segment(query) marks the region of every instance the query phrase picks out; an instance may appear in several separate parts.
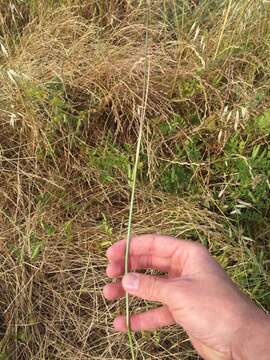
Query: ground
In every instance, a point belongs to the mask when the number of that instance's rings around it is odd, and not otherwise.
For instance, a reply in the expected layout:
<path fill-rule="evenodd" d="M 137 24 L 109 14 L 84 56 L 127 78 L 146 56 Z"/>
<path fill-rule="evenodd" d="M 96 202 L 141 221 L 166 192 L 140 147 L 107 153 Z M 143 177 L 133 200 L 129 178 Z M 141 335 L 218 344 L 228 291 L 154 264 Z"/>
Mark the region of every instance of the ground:
<path fill-rule="evenodd" d="M 0 359 L 131 359 L 126 336 L 113 332 L 112 323 L 115 314 L 124 311 L 124 303 L 107 303 L 102 296 L 102 286 L 108 281 L 105 276 L 106 250 L 113 242 L 126 237 L 135 152 L 144 104 L 146 85 L 148 90 L 134 207 L 133 233 L 159 232 L 203 243 L 244 291 L 265 310 L 270 310 L 270 223 L 270 3 L 262 0 L 135 0 L 62 0 L 54 1 L 32 0 L 0 0 L 0 290 Z M 183 330 L 174 326 L 156 332 L 136 334 L 137 359 L 198 359 Z M 153 305 L 137 300 L 132 302 L 132 311 L 137 312 Z"/>

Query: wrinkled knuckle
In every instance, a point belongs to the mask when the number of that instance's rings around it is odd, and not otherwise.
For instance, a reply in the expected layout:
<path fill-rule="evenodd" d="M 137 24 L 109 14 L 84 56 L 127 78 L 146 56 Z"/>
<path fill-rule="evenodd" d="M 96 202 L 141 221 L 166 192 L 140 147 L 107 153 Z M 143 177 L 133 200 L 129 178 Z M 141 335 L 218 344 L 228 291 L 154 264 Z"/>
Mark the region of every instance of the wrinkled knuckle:
<path fill-rule="evenodd" d="M 200 243 L 197 243 L 197 242 L 193 244 L 193 251 L 194 255 L 196 255 L 198 257 L 205 257 L 203 256 L 209 255 L 209 253 L 206 247 Z"/>
<path fill-rule="evenodd" d="M 157 278 L 153 277 L 151 280 L 151 281 L 147 289 L 147 291 L 150 299 L 151 298 L 155 298 L 158 290 L 158 282 Z"/>

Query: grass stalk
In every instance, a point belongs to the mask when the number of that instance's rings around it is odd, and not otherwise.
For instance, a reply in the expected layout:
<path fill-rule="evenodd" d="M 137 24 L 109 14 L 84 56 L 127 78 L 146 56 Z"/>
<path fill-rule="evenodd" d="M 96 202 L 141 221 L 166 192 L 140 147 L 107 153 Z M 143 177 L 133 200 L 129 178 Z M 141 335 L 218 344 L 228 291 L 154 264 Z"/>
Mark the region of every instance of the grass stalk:
<path fill-rule="evenodd" d="M 137 143 L 136 153 L 132 176 L 131 195 L 129 212 L 128 227 L 126 248 L 125 259 L 125 274 L 129 274 L 129 264 L 131 239 L 132 229 L 132 223 L 134 206 L 136 185 L 137 179 L 137 173 L 140 156 L 140 151 L 146 112 L 147 103 L 149 90 L 150 68 L 150 60 L 148 55 L 149 43 L 149 31 L 150 9 L 150 0 L 146 0 L 147 5 L 146 24 L 145 54 L 144 84 L 143 88 L 142 107 L 140 115 L 140 122 L 138 138 Z M 126 293 L 126 326 L 127 324 L 129 342 L 131 353 L 132 360 L 135 360 L 136 358 L 134 346 L 133 337 L 130 324 L 130 298 L 128 293 Z"/>
<path fill-rule="evenodd" d="M 218 41 L 218 42 L 214 56 L 214 61 L 217 57 L 220 49 L 222 39 L 224 34 L 225 30 L 228 20 L 232 4 L 232 0 L 230 0 L 227 10 L 225 14 L 223 25 L 221 31 Z"/>

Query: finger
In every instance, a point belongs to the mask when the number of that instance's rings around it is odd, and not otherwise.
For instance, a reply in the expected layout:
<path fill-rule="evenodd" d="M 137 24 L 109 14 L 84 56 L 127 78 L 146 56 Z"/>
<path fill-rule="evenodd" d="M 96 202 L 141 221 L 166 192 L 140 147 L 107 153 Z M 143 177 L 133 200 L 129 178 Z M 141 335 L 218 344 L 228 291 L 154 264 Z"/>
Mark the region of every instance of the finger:
<path fill-rule="evenodd" d="M 120 282 L 115 282 L 117 283 L 113 283 L 105 285 L 103 289 L 103 293 L 104 297 L 108 300 L 115 300 L 121 298 L 125 296 L 125 291 L 122 286 L 122 283 Z"/>
<path fill-rule="evenodd" d="M 145 235 L 135 236 L 131 239 L 130 250 L 130 257 L 136 256 L 140 256 L 151 255 L 152 258 L 159 257 L 165 258 L 170 263 L 172 268 L 176 266 L 178 271 L 181 272 L 191 251 L 194 247 L 194 242 L 189 241 L 179 240 L 169 236 L 156 235 L 152 234 L 153 235 Z M 110 247 L 107 251 L 107 257 L 112 261 L 124 260 L 126 247 L 126 242 L 127 241 L 123 240 L 116 243 Z"/>
<path fill-rule="evenodd" d="M 167 259 L 160 257 L 155 257 L 151 255 L 145 255 L 141 256 L 134 256 L 130 258 L 129 270 L 136 271 L 134 270 L 147 269 L 155 269 L 164 272 L 169 272 L 170 268 L 170 261 Z M 112 278 L 120 276 L 124 274 L 125 269 L 125 265 L 123 260 L 119 261 L 113 261 L 109 263 L 106 270 L 107 276 Z"/>
<path fill-rule="evenodd" d="M 130 320 L 131 330 L 136 331 L 152 331 L 162 327 L 172 325 L 176 323 L 172 316 L 169 309 L 165 306 L 159 308 L 150 310 L 144 313 L 132 315 Z M 126 321 L 126 317 L 120 316 L 115 319 L 114 324 L 115 330 L 124 332 L 127 331 Z"/>
<path fill-rule="evenodd" d="M 171 258 L 178 250 L 186 253 L 188 249 L 192 246 L 192 242 L 181 240 L 176 239 L 172 237 L 152 234 L 153 235 L 145 235 L 135 236 L 131 239 L 130 254 L 132 256 L 138 256 L 149 255 L 166 258 Z M 127 241 L 123 240 L 116 243 L 110 247 L 107 251 L 107 256 L 109 259 L 114 261 L 121 260 L 125 257 L 126 242 Z"/>
<path fill-rule="evenodd" d="M 171 283 L 168 279 L 157 276 L 146 275 L 142 274 L 134 273 L 129 273 L 123 277 L 122 281 L 122 285 L 125 290 L 130 294 L 146 300 L 160 302 L 166 305 L 168 304 L 171 298 L 172 294 L 174 290 L 171 285 Z"/>

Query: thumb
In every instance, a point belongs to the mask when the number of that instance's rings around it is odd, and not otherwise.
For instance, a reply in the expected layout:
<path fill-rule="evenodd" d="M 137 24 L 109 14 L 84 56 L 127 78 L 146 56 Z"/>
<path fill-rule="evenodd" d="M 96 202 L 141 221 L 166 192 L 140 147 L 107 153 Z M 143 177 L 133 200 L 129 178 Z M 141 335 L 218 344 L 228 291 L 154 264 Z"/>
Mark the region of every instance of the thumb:
<path fill-rule="evenodd" d="M 129 273 L 123 277 L 122 281 L 122 285 L 125 290 L 130 294 L 146 300 L 153 301 L 157 301 L 162 303 L 167 304 L 170 297 L 170 282 L 166 279 L 156 276 L 145 275 L 136 273 Z"/>

